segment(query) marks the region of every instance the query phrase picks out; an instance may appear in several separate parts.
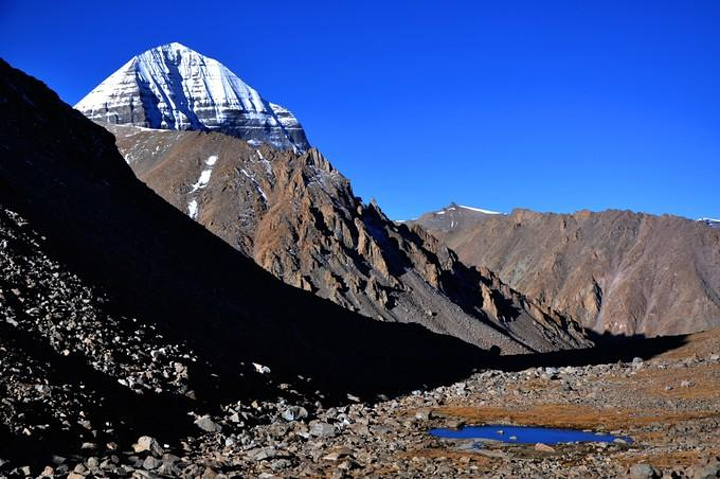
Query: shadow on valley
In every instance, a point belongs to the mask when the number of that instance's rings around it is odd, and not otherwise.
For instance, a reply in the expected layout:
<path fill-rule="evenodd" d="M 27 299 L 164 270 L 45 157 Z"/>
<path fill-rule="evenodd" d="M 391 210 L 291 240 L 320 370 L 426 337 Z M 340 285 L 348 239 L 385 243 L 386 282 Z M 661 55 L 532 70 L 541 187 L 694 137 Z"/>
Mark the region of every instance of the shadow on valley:
<path fill-rule="evenodd" d="M 620 361 L 629 362 L 638 357 L 647 360 L 663 353 L 683 346 L 687 341 L 687 335 L 656 337 L 648 338 L 641 334 L 631 336 L 613 335 L 608 333 L 602 334 L 587 331 L 589 337 L 596 345 L 592 348 L 560 351 L 522 355 L 498 356 L 482 362 L 484 367 L 506 371 L 518 371 L 535 367 L 549 367 L 582 366 L 616 363 Z"/>
<path fill-rule="evenodd" d="M 110 297 L 107 314 L 131 317 L 152 326 L 167 339 L 188 345 L 201 360 L 189 374 L 196 400 L 153 393 L 137 396 L 117 384 L 119 378 L 103 374 L 90 367 L 87 357 L 60 357 L 43 335 L 1 332 L 23 354 L 34 355 L 52 365 L 54 383 L 91 387 L 104 401 L 87 405 L 87 414 L 96 414 L 96 420 L 125 418 L 117 433 L 130 442 L 142 434 L 156 435 L 164 442 L 200 432 L 188 419 L 187 412 L 214 413 L 226 402 L 287 396 L 277 385 L 287 383 L 309 402 L 320 396 L 329 404 L 347 401 L 348 393 L 368 400 L 451 382 L 469 375 L 486 353 L 455 338 L 432 333 L 418 325 L 392 324 L 368 319 L 304 291 L 286 285 L 169 204 L 139 182 L 116 149 L 112 135 L 65 104 L 43 84 L 0 61 L 0 97 L 5 110 L 14 114 L 0 115 L 0 143 L 4 153 L 0 166 L 0 205 L 21 214 L 42 238 L 42 251 Z M 71 449 L 62 433 L 47 433 L 44 440 L 15 438 L 13 450 L 27 457 L 39 458 L 39 450 Z M 271 375 L 256 374 L 249 366 L 253 362 L 271 367 Z"/>

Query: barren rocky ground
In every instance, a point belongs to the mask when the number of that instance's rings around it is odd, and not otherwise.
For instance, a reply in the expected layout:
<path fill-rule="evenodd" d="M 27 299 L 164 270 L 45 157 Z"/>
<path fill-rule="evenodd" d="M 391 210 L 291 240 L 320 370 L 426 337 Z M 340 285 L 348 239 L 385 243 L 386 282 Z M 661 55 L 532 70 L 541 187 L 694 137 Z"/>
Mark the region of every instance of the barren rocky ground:
<path fill-rule="evenodd" d="M 197 434 L 175 444 L 162 444 L 150 437 L 140 437 L 132 444 L 93 445 L 76 456 L 55 458 L 55 463 L 12 471 L 17 475 L 67 475 L 75 479 L 82 477 L 388 477 L 690 477 L 695 478 L 720 477 L 720 332 L 714 331 L 678 339 L 678 346 L 651 358 L 583 366 L 535 367 L 517 371 L 485 369 L 458 383 L 371 404 L 354 402 L 352 396 L 345 405 L 325 408 L 320 404 L 298 406 L 286 400 L 227 404 L 222 415 L 196 416 Z M 427 435 L 430 428 L 486 423 L 570 427 L 631 437 L 634 442 L 567 444 L 552 446 L 440 439 Z"/>

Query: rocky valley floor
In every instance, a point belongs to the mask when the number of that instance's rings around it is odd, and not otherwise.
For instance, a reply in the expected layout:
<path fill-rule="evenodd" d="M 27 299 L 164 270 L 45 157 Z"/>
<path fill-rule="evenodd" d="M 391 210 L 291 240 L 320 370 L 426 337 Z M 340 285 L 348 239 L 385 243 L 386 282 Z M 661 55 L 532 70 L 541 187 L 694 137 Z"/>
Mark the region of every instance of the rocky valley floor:
<path fill-rule="evenodd" d="M 323 408 L 320 404 L 298 406 L 285 401 L 226 404 L 223 414 L 197 417 L 197 435 L 175 444 L 164 445 L 149 437 L 140 438 L 133 444 L 89 445 L 76 456 L 57 457 L 47 465 L 5 471 L 11 475 L 89 477 L 154 477 L 161 476 L 208 477 L 523 477 L 720 477 L 720 332 L 712 331 L 680 339 L 677 346 L 651 358 L 583 366 L 534 367 L 516 371 L 482 370 L 462 382 L 369 405 L 352 402 L 340 407 Z M 480 444 L 472 440 L 439 439 L 427 435 L 430 428 L 482 423 L 557 426 L 608 432 L 631 437 L 633 442 L 569 444 L 552 446 L 491 443 Z"/>

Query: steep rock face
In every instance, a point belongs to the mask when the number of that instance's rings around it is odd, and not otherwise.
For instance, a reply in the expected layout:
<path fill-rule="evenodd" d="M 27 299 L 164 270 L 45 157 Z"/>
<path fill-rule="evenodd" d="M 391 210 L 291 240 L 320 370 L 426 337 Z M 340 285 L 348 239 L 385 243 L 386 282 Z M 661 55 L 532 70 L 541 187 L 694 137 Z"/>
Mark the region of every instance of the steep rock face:
<path fill-rule="evenodd" d="M 578 347 L 589 344 L 574 323 L 547 308 L 543 308 L 502 284 L 488 272 L 484 275 L 459 263 L 454 254 L 420 229 L 394 224 L 374 205 L 364 205 L 353 193 L 349 183 L 320 153 L 312 149 L 302 155 L 266 147 L 256 148 L 246 142 L 221 134 L 152 131 L 135 127 L 104 124 L 116 135 L 118 146 L 137 175 L 164 198 L 288 284 L 304 289 L 364 315 L 386 321 L 419 323 L 433 331 L 452 335 L 485 348 L 497 346 L 505 353 Z"/>
<path fill-rule="evenodd" d="M 525 210 L 515 210 L 509 216 L 476 214 L 468 211 L 457 212 L 449 207 L 439 212 L 425 214 L 414 222 L 426 228 L 459 254 L 460 259 L 468 264 L 485 266 L 496 272 L 501 279 L 525 294 L 538 298 L 547 306 L 572 316 L 599 333 L 660 335 L 690 333 L 720 326 L 720 232 L 704 223 L 671 216 L 656 216 L 625 211 L 579 212 L 572 214 L 543 214 Z"/>
<path fill-rule="evenodd" d="M 131 124 L 145 127 L 178 130 L 220 130 L 251 142 L 272 144 L 276 147 L 304 150 L 309 147 L 304 131 L 295 116 L 285 108 L 267 101 L 222 64 L 178 43 L 171 43 L 154 48 L 134 57 L 99 85 L 74 106 L 89 118 L 119 124 Z"/>

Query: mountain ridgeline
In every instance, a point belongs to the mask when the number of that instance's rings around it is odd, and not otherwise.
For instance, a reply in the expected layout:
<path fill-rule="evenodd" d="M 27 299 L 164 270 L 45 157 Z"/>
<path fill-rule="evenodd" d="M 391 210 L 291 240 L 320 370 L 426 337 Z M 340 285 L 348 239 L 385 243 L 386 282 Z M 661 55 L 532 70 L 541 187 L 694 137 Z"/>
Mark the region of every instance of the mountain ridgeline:
<path fill-rule="evenodd" d="M 453 249 L 466 264 L 486 267 L 497 272 L 499 278 L 523 293 L 535 298 L 547 307 L 563 312 L 600 334 L 660 336 L 697 332 L 720 326 L 720 231 L 711 220 L 696 221 L 669 215 L 657 216 L 626 211 L 580 212 L 569 214 L 539 213 L 518 208 L 509 215 L 489 214 L 452 204 L 440 211 L 427 213 L 411 223 L 421 226 Z"/>

